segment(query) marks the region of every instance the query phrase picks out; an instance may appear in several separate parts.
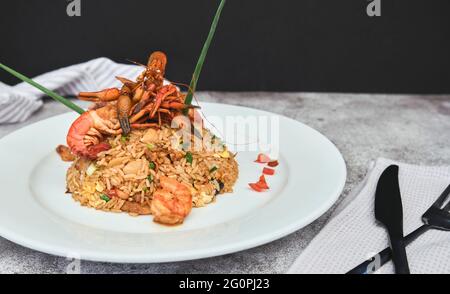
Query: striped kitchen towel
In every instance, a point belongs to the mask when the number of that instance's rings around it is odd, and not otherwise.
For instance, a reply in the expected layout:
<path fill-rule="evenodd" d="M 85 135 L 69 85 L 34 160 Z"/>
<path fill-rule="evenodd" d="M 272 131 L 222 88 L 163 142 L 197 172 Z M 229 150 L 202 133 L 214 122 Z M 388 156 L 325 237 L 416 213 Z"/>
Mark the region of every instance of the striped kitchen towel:
<path fill-rule="evenodd" d="M 107 58 L 98 58 L 93 60 L 52 71 L 33 78 L 37 82 L 49 89 L 63 96 L 75 96 L 81 91 L 97 91 L 105 88 L 118 87 L 122 84 L 114 76 L 120 76 L 133 79 L 143 71 L 142 67 L 135 65 L 118 64 Z M 27 119 L 31 114 L 42 106 L 42 99 L 45 94 L 28 84 L 23 82 L 12 87 L 0 82 L 0 123 L 10 123 L 21 122 Z"/>

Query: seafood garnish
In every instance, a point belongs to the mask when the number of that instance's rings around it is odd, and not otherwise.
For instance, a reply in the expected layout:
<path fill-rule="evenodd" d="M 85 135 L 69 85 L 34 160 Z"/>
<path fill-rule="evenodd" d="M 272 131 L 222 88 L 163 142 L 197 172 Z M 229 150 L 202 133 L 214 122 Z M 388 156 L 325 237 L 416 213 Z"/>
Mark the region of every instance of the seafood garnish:
<path fill-rule="evenodd" d="M 184 219 L 190 212 L 192 208 L 192 196 L 188 187 L 174 179 L 166 177 L 160 177 L 160 183 L 162 188 L 156 191 L 153 195 L 153 199 L 151 203 L 151 211 L 154 217 L 154 221 L 159 223 L 171 225 L 179 224 L 183 223 Z"/>
<path fill-rule="evenodd" d="M 126 135 L 131 131 L 129 116 L 131 113 L 133 106 L 136 105 L 136 109 L 140 109 L 149 102 L 149 101 L 162 86 L 164 79 L 165 68 L 167 63 L 167 56 L 162 52 L 157 51 L 150 55 L 146 70 L 138 77 L 136 82 L 121 77 L 117 77 L 123 84 L 122 89 L 111 88 L 95 92 L 79 92 L 78 99 L 97 102 L 113 101 L 117 99 L 117 115 L 123 134 Z M 156 113 L 158 107 L 155 107 L 154 113 Z M 140 118 L 141 117 L 135 119 L 135 121 Z"/>
<path fill-rule="evenodd" d="M 111 105 L 108 105 L 98 109 L 85 112 L 73 122 L 67 135 L 67 143 L 72 153 L 79 156 L 83 156 L 90 159 L 95 159 L 99 152 L 108 150 L 110 148 L 109 144 L 100 141 L 102 138 L 102 134 L 108 134 L 112 135 L 121 133 L 118 129 L 116 116 L 117 112 L 115 107 Z"/>
<path fill-rule="evenodd" d="M 146 69 L 134 81 L 121 77 L 116 77 L 124 85 L 120 88 L 110 88 L 95 92 L 80 92 L 77 98 L 97 103 L 90 110 L 82 114 L 72 125 L 67 136 L 67 142 L 73 154 L 95 160 L 99 152 L 108 150 L 110 146 L 106 143 L 102 143 L 103 135 L 114 135 L 121 134 L 125 136 L 129 134 L 132 129 L 159 127 L 165 123 L 171 123 L 174 117 L 181 114 L 183 110 L 190 109 L 189 118 L 193 120 L 193 106 L 185 104 L 185 96 L 174 84 L 163 85 L 167 58 L 163 52 L 157 51 L 150 55 Z"/>

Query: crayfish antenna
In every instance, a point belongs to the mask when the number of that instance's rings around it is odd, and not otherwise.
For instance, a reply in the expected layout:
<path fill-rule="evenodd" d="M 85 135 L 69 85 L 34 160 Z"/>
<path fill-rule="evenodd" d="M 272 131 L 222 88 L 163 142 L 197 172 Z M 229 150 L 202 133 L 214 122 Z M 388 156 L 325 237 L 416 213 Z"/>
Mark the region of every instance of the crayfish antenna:
<path fill-rule="evenodd" d="M 136 83 L 129 79 L 123 77 L 117 76 L 116 77 L 117 81 L 118 80 L 123 84 L 129 87 L 134 87 L 134 86 Z"/>
<path fill-rule="evenodd" d="M 127 61 L 136 65 L 144 67 L 148 67 L 147 66 L 141 63 L 134 61 L 130 59 L 126 59 Z"/>

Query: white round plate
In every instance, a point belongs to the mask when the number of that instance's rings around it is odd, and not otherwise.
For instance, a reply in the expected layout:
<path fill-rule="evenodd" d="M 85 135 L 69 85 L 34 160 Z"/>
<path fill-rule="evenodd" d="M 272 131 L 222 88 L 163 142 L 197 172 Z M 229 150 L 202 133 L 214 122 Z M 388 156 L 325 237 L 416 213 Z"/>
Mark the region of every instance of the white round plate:
<path fill-rule="evenodd" d="M 248 188 L 248 183 L 257 181 L 264 165 L 254 163 L 258 150 L 238 152 L 239 176 L 233 193 L 218 195 L 217 201 L 205 207 L 193 209 L 183 225 L 172 227 L 159 225 L 153 222 L 151 216 L 132 217 L 126 214 L 108 213 L 81 206 L 65 193 L 65 175 L 68 164 L 61 161 L 54 150 L 58 144 L 64 144 L 67 130 L 76 117 L 74 112 L 53 117 L 28 126 L 9 135 L 0 140 L 0 179 L 2 190 L 0 194 L 0 235 L 18 244 L 50 254 L 96 261 L 138 263 L 178 261 L 216 256 L 251 248 L 285 236 L 309 224 L 329 209 L 341 193 L 346 179 L 346 167 L 340 152 L 328 139 L 313 129 L 297 121 L 270 113 L 249 108 L 213 103 L 202 103 L 203 112 L 209 118 L 246 118 L 270 119 L 279 131 L 279 165 L 274 176 L 266 176 L 270 188 L 267 192 L 257 193 Z M 220 132 L 222 127 L 214 124 Z M 236 136 L 244 135 L 236 131 Z"/>

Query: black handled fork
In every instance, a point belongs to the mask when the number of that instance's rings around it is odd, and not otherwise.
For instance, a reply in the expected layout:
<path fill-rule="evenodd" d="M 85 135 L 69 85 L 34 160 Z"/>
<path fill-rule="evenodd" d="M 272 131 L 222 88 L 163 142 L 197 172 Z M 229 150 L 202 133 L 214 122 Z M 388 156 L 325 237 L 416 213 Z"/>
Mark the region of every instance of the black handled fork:
<path fill-rule="evenodd" d="M 422 216 L 423 225 L 403 238 L 406 246 L 418 237 L 430 229 L 446 230 L 446 231 L 450 230 L 450 184 L 440 196 Z M 381 251 L 376 255 L 357 266 L 348 272 L 346 274 L 367 274 L 373 272 L 386 263 L 391 259 L 392 255 L 391 249 L 388 247 Z"/>

